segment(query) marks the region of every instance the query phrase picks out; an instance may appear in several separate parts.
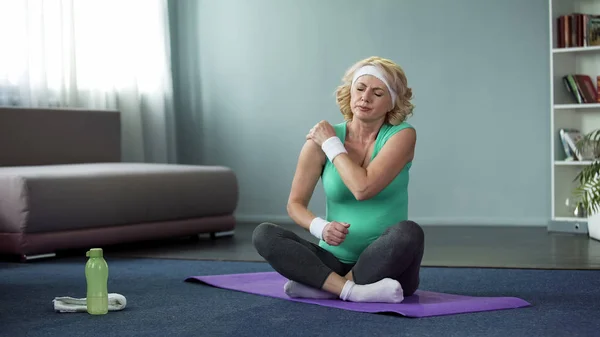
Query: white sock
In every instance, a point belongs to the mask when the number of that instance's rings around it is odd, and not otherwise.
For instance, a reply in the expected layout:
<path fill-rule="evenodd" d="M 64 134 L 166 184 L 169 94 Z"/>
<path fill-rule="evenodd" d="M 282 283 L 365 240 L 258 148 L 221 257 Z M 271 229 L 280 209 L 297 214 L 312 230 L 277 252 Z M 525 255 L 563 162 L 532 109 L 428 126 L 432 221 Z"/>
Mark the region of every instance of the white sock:
<path fill-rule="evenodd" d="M 373 302 L 396 303 L 402 302 L 404 298 L 403 294 L 403 290 L 399 282 L 390 278 L 385 278 L 374 283 L 363 285 L 357 285 L 352 281 L 348 280 L 345 284 L 340 295 L 340 298 L 345 301 L 360 302 Z"/>
<path fill-rule="evenodd" d="M 291 297 L 302 298 L 325 299 L 333 299 L 338 296 L 329 292 L 304 285 L 300 283 L 296 282 L 290 280 L 286 282 L 284 286 L 284 290 L 287 295 Z"/>

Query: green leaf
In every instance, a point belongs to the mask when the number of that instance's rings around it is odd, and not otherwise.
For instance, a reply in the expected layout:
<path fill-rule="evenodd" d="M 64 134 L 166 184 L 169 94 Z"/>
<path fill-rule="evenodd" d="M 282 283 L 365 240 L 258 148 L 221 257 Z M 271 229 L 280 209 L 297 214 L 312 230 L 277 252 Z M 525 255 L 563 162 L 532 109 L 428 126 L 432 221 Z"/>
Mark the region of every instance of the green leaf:
<path fill-rule="evenodd" d="M 600 209 L 600 161 L 595 160 L 600 157 L 600 128 L 584 135 L 576 144 L 576 148 L 582 153 L 588 153 L 592 155 L 594 159 L 590 165 L 583 168 L 576 176 L 574 180 L 580 184 L 574 189 L 574 196 L 580 199 L 582 205 L 589 215 L 598 212 Z"/>
<path fill-rule="evenodd" d="M 576 142 L 575 146 L 580 152 L 585 153 L 589 152 L 596 158 L 600 157 L 600 129 L 598 129 L 586 134 L 577 142 Z"/>

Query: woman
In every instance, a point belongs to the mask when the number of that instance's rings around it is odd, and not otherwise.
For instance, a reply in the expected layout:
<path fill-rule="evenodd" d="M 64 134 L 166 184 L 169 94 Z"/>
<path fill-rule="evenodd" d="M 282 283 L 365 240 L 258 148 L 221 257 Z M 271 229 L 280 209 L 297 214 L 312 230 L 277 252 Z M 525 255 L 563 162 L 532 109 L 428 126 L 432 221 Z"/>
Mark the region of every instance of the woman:
<path fill-rule="evenodd" d="M 319 239 L 318 245 L 305 240 L 290 231 L 271 223 L 261 223 L 253 232 L 253 243 L 259 254 L 278 272 L 289 280 L 285 285 L 285 292 L 292 297 L 317 298 L 339 298 L 346 301 L 398 303 L 415 292 L 419 284 L 419 273 L 424 247 L 424 235 L 420 226 L 407 218 L 409 172 L 415 151 L 416 131 L 405 121 L 413 112 L 412 93 L 403 70 L 392 61 L 378 57 L 370 57 L 355 64 L 344 75 L 342 85 L 337 88 L 336 99 L 345 121 L 333 126 L 322 120 L 310 130 L 300 154 L 287 205 L 288 214 L 298 224 Z M 327 215 L 325 219 L 315 216 L 307 207 L 320 177 L 326 194 Z"/>

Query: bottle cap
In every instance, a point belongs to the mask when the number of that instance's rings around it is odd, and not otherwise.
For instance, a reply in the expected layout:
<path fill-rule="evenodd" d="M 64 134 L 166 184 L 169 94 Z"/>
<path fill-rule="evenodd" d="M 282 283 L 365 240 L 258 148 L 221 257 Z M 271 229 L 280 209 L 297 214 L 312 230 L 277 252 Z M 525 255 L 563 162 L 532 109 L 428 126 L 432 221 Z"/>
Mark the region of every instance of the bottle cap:
<path fill-rule="evenodd" d="M 101 257 L 103 256 L 103 252 L 102 248 L 93 248 L 86 252 L 86 257 Z"/>

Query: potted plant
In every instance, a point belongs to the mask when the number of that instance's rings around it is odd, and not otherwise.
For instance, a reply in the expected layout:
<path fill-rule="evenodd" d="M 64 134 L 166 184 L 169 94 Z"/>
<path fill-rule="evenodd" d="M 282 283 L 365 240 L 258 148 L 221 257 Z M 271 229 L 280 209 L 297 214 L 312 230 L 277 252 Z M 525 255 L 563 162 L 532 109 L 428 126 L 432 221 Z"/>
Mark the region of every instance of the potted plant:
<path fill-rule="evenodd" d="M 584 135 L 580 140 L 576 142 L 576 147 L 581 157 L 592 162 L 583 168 L 574 179 L 579 183 L 574 191 L 574 195 L 579 199 L 578 207 L 581 207 L 588 220 L 588 232 L 590 237 L 596 240 L 600 240 L 600 160 L 600 128 Z"/>

